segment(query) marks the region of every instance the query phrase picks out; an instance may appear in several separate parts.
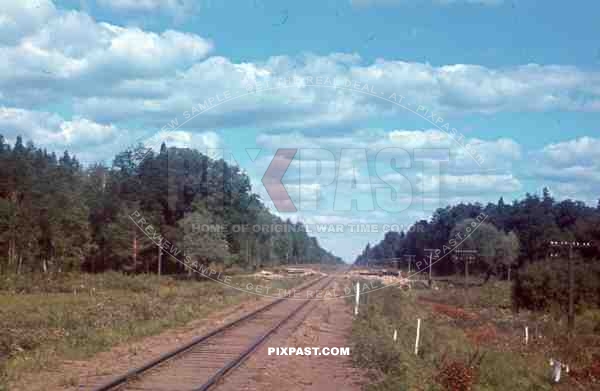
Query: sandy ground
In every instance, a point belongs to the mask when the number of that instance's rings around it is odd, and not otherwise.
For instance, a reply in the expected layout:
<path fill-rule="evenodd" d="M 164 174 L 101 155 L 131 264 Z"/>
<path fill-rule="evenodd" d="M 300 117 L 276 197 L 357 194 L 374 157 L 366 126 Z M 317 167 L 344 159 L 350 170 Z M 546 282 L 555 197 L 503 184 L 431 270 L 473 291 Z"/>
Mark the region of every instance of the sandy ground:
<path fill-rule="evenodd" d="M 334 300 L 316 301 L 310 303 L 305 311 L 267 341 L 243 364 L 222 381 L 217 390 L 315 390 L 360 390 L 367 380 L 366 372 L 353 368 L 350 356 L 282 356 L 268 355 L 268 347 L 350 347 L 350 335 L 352 319 L 351 306 L 344 303 L 343 298 Z"/>

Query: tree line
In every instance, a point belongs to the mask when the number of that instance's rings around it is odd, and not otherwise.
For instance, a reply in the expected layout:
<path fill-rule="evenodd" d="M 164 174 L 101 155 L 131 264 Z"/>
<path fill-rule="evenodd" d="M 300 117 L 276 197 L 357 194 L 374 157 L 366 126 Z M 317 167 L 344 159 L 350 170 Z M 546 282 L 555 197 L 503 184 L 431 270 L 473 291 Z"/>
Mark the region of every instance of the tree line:
<path fill-rule="evenodd" d="M 93 272 L 109 271 L 185 273 L 185 265 L 168 261 L 166 251 L 159 244 L 167 241 L 198 263 L 230 267 L 254 268 L 283 264 L 310 263 L 338 263 L 342 261 L 322 248 L 316 239 L 308 235 L 302 223 L 282 219 L 272 214 L 251 190 L 250 178 L 236 166 L 219 159 L 213 159 L 193 149 L 167 147 L 163 144 L 158 152 L 145 150 L 142 144 L 116 154 L 111 167 L 99 163 L 85 168 L 67 151 L 60 157 L 18 137 L 12 148 L 0 134 L 0 273 L 15 273 L 78 270 Z M 145 228 L 151 224 L 154 234 L 152 238 L 131 216 L 143 216 Z M 281 229 L 228 229 L 228 227 L 259 227 L 277 227 Z M 144 158 L 138 159 L 143 150 Z"/>
<path fill-rule="evenodd" d="M 439 249 L 448 248 L 458 233 L 467 232 L 467 228 L 479 216 L 485 216 L 485 221 L 476 224 L 478 228 L 461 244 L 459 248 L 476 250 L 478 261 L 472 270 L 485 273 L 488 278 L 492 274 L 508 277 L 512 269 L 519 269 L 532 262 L 548 260 L 555 255 L 566 259 L 566 254 L 557 253 L 557 249 L 549 245 L 550 240 L 577 241 L 592 241 L 592 247 L 579 249 L 577 257 L 590 260 L 597 259 L 600 255 L 600 200 L 596 207 L 587 206 L 584 202 L 568 199 L 556 202 L 548 189 L 544 188 L 541 195 L 527 193 L 523 199 L 507 203 L 501 197 L 496 204 L 464 203 L 437 209 L 429 220 L 419 220 L 406 232 L 387 232 L 382 241 L 373 246 L 368 245 L 356 259 L 355 264 L 364 265 L 368 263 L 385 264 L 387 260 L 397 258 L 402 259 L 409 255 L 414 255 L 417 260 L 429 260 L 429 253 L 424 249 Z M 452 262 L 453 255 L 434 265 L 436 274 L 445 275 L 456 273 L 462 266 L 462 262 Z"/>

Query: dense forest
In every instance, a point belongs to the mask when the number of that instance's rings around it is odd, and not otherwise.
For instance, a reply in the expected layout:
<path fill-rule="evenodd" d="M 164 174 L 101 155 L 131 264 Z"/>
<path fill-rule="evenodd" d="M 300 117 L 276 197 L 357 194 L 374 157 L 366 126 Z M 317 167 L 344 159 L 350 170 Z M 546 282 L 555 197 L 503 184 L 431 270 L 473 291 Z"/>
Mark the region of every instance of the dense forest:
<path fill-rule="evenodd" d="M 558 202 L 551 195 L 548 189 L 544 188 L 542 195 L 526 194 L 525 199 L 515 200 L 511 205 L 500 198 L 497 204 L 490 203 L 485 206 L 478 203 L 459 204 L 438 209 L 429 220 L 418 221 L 408 232 L 388 232 L 379 244 L 372 246 L 367 246 L 354 263 L 364 266 L 367 262 L 384 264 L 386 260 L 397 258 L 401 259 L 407 255 L 415 255 L 417 260 L 428 260 L 428 254 L 424 249 L 442 249 L 450 244 L 457 232 L 465 232 L 465 226 L 480 215 L 485 217 L 480 226 L 460 248 L 477 250 L 479 260 L 472 269 L 489 274 L 496 274 L 506 277 L 512 267 L 517 269 L 532 262 L 558 257 L 566 258 L 568 251 L 563 250 L 561 254 L 558 249 L 550 246 L 549 242 L 554 240 L 567 241 L 592 241 L 592 246 L 578 250 L 576 255 L 580 258 L 591 260 L 597 259 L 600 254 L 600 200 L 597 207 L 591 207 L 582 202 L 568 199 Z M 445 275 L 457 272 L 461 268 L 462 262 L 452 262 L 452 257 L 448 257 L 434 266 L 436 274 Z"/>
<path fill-rule="evenodd" d="M 80 270 L 95 272 L 110 270 L 174 273 L 184 272 L 185 267 L 180 263 L 169 261 L 162 243 L 167 242 L 177 247 L 197 263 L 229 267 L 237 266 L 246 269 L 279 264 L 312 263 L 334 263 L 342 261 L 320 247 L 316 239 L 308 235 L 302 224 L 283 220 L 271 213 L 251 190 L 250 180 L 239 168 L 209 157 L 195 150 L 162 146 L 159 152 L 145 150 L 141 145 L 117 154 L 110 168 L 99 163 L 85 168 L 67 151 L 60 157 L 18 137 L 12 148 L 0 135 L 0 273 L 14 273 Z M 151 225 L 159 239 L 152 240 L 129 216 L 135 215 L 144 217 L 145 226 Z M 202 229 L 206 226 L 233 227 L 276 226 L 281 229 L 256 230 L 252 229 Z"/>

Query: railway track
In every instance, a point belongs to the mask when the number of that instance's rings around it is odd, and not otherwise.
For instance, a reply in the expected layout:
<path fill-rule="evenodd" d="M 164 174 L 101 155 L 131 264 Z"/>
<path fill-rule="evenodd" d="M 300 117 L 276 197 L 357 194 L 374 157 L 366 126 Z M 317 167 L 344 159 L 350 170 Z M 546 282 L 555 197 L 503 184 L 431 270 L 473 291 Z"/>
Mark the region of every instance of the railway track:
<path fill-rule="evenodd" d="M 212 388 L 229 372 L 241 364 L 267 339 L 303 309 L 311 300 L 288 300 L 280 298 L 264 306 L 207 334 L 198 337 L 188 343 L 169 352 L 102 385 L 84 387 L 79 389 L 97 391 L 134 391 L 203 391 Z M 332 278 L 322 277 L 302 287 L 301 291 L 311 288 L 315 290 L 323 289 L 331 282 Z"/>

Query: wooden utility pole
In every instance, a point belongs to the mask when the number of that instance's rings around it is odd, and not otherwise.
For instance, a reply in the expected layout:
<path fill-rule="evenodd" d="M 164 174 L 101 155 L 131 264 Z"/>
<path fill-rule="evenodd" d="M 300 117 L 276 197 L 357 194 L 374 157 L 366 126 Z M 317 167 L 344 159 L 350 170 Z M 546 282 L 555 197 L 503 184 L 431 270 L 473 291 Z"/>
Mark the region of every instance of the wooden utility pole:
<path fill-rule="evenodd" d="M 591 242 L 563 241 L 550 241 L 550 245 L 554 247 L 567 248 L 569 249 L 568 260 L 568 278 L 569 282 L 568 295 L 568 327 L 569 335 L 571 335 L 574 329 L 575 321 L 574 298 L 574 293 L 575 287 L 574 278 L 573 255 L 573 248 L 583 248 L 592 246 Z"/>
<path fill-rule="evenodd" d="M 459 257 L 463 258 L 465 262 L 465 279 L 464 283 L 465 291 L 465 307 L 469 305 L 468 288 L 468 281 L 469 277 L 468 268 L 469 261 L 475 260 L 475 255 L 478 254 L 478 250 L 468 250 L 458 249 L 454 251 L 459 255 Z"/>
<path fill-rule="evenodd" d="M 399 264 L 402 260 L 403 259 L 398 257 L 395 257 L 391 258 L 384 258 L 380 260 L 382 261 L 384 266 L 388 263 L 389 263 L 393 265 L 395 264 L 395 267 L 399 269 Z M 376 259 L 375 263 L 377 261 Z"/>
<path fill-rule="evenodd" d="M 429 252 L 429 268 L 428 279 L 428 283 L 430 290 L 432 287 L 432 270 L 433 256 L 434 252 L 438 251 L 438 249 L 424 249 L 424 251 Z"/>
<path fill-rule="evenodd" d="M 416 255 L 411 254 L 407 254 L 405 255 L 408 259 L 408 273 L 409 277 L 410 277 L 412 261 L 416 258 Z"/>
<path fill-rule="evenodd" d="M 574 308 L 574 279 L 573 256 L 573 247 L 571 244 L 569 247 L 568 276 L 569 278 L 569 286 L 568 309 L 568 327 L 569 333 L 573 333 L 575 319 Z"/>
<path fill-rule="evenodd" d="M 156 247 L 158 247 L 158 262 L 157 273 L 159 277 L 161 276 L 162 268 L 162 249 L 160 245 L 160 244 Z"/>
<path fill-rule="evenodd" d="M 250 266 L 249 251 L 249 241 L 250 240 L 246 239 L 246 265 L 249 266 Z"/>
<path fill-rule="evenodd" d="M 137 228 L 135 228 L 133 234 L 134 232 L 133 245 L 133 260 L 134 268 L 138 269 L 137 268 Z"/>

